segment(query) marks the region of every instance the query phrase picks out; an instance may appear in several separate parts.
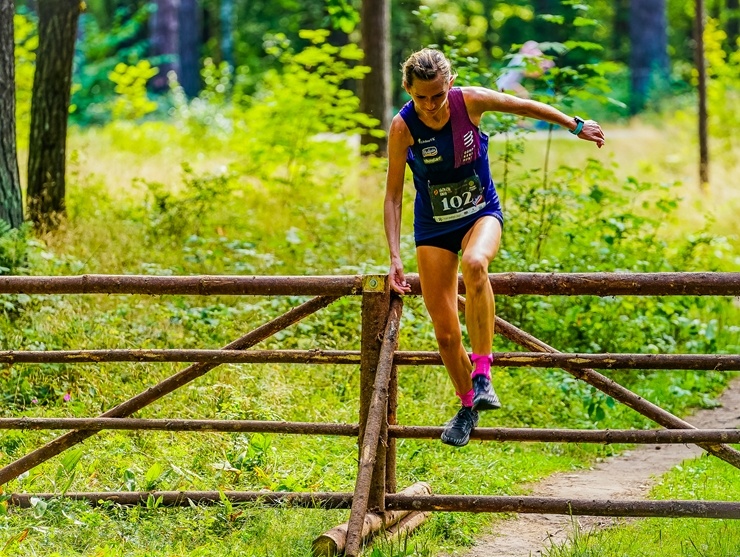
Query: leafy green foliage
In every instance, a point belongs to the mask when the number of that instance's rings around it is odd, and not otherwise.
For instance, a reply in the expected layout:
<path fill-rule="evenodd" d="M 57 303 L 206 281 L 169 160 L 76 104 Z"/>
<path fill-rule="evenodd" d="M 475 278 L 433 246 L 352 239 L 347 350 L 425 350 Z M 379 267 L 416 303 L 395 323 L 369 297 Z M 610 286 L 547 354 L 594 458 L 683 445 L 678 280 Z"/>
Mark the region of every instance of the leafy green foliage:
<path fill-rule="evenodd" d="M 157 109 L 157 103 L 148 98 L 146 87 L 147 82 L 158 73 L 158 69 L 152 67 L 148 60 L 140 60 L 134 65 L 129 65 L 122 63 L 118 63 L 108 77 L 115 85 L 116 96 L 111 108 L 112 118 L 117 119 L 136 120 L 141 118 Z"/>
<path fill-rule="evenodd" d="M 738 161 L 734 149 L 737 145 L 737 133 L 740 128 L 740 115 L 730 107 L 740 101 L 740 49 L 736 48 L 728 55 L 721 46 L 727 37 L 725 32 L 718 29 L 716 21 L 710 19 L 706 27 L 704 35 L 707 73 L 709 79 L 707 90 L 707 102 L 711 106 L 709 126 L 711 136 L 717 140 L 714 150 L 726 157 L 729 166 L 735 166 Z"/>
<path fill-rule="evenodd" d="M 24 274 L 28 271 L 29 257 L 29 253 L 33 248 L 42 245 L 32 237 L 30 225 L 25 225 L 13 230 L 7 222 L 0 220 L 0 275 L 11 275 Z"/>
<path fill-rule="evenodd" d="M 16 128 L 18 132 L 18 143 L 20 147 L 26 146 L 28 141 L 28 131 L 30 124 L 31 98 L 35 65 L 35 52 L 38 47 L 38 38 L 35 21 L 29 16 L 17 12 L 14 16 L 15 64 L 16 111 Z"/>
<path fill-rule="evenodd" d="M 223 174 L 211 176 L 196 176 L 191 166 L 187 163 L 182 163 L 183 187 L 178 191 L 173 191 L 160 183 L 140 180 L 147 189 L 147 202 L 142 208 L 142 212 L 138 217 L 147 228 L 150 243 L 156 243 L 165 238 L 170 238 L 179 243 L 187 236 L 198 235 L 206 222 L 204 216 L 212 214 L 217 204 L 223 202 L 230 193 L 230 176 Z"/>
<path fill-rule="evenodd" d="M 277 44 L 269 52 L 280 59 L 284 68 L 284 73 L 268 73 L 254 104 L 243 116 L 250 126 L 248 137 L 253 139 L 245 147 L 252 156 L 253 166 L 249 169 L 274 179 L 277 168 L 271 164 L 276 158 L 273 153 L 280 153 L 289 163 L 281 172 L 286 185 L 296 185 L 305 179 L 331 156 L 314 138 L 318 134 L 358 134 L 367 130 L 377 135 L 384 132 L 374 129 L 379 122 L 359 111 L 359 98 L 342 86 L 349 79 L 362 79 L 370 69 L 357 63 L 362 57 L 362 52 L 353 44 L 337 47 L 326 42 L 328 31 L 305 31 L 300 36 L 310 41 L 311 45 L 296 53 Z M 280 122 L 289 123 L 289 129 L 281 125 Z"/>
<path fill-rule="evenodd" d="M 142 77 L 145 70 L 137 64 L 145 58 L 148 42 L 143 35 L 153 4 L 145 4 L 138 7 L 132 4 L 127 7 L 117 10 L 109 27 L 101 27 L 95 18 L 83 15 L 81 22 L 85 39 L 79 43 L 80 47 L 75 64 L 73 95 L 71 101 L 72 118 L 80 124 L 100 123 L 108 121 L 111 115 L 109 107 L 110 103 L 115 97 L 115 93 L 123 94 L 115 89 L 121 85 L 120 80 L 111 81 L 110 76 L 122 72 L 116 69 L 120 63 L 136 68 L 134 77 Z M 130 83 L 126 90 L 129 96 L 133 93 Z M 127 105 L 125 112 L 129 113 L 132 107 Z M 141 93 L 133 95 L 141 100 Z M 124 104 L 133 100 L 129 98 Z"/>
<path fill-rule="evenodd" d="M 325 0 L 328 14 L 333 27 L 339 29 L 343 32 L 348 34 L 352 32 L 360 21 L 359 13 L 348 0 Z"/>

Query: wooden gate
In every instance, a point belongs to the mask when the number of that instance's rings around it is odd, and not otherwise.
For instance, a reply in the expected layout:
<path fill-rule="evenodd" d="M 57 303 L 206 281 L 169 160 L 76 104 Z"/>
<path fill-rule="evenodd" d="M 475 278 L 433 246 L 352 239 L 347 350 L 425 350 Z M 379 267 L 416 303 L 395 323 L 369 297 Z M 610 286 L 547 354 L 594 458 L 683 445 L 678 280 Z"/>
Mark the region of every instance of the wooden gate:
<path fill-rule="evenodd" d="M 397 493 L 395 438 L 439 438 L 442 427 L 404 426 L 396 424 L 397 392 L 396 371 L 400 365 L 442 365 L 438 352 L 398 351 L 398 338 L 403 300 L 390 294 L 385 275 L 299 277 L 192 276 L 183 277 L 86 275 L 58 277 L 0 277 L 0 294 L 94 294 L 315 296 L 218 350 L 126 350 L 0 351 L 0 363 L 193 362 L 190 366 L 94 418 L 0 418 L 0 429 L 57 429 L 70 431 L 0 469 L 0 486 L 105 429 L 242 432 L 358 436 L 359 465 L 354 493 L 224 492 L 233 503 L 258 501 L 262 504 L 351 509 L 345 537 L 334 550 L 356 557 L 367 530 L 367 514 L 396 520 L 406 512 L 450 511 L 539 513 L 600 516 L 740 518 L 740 503 L 715 501 L 599 501 L 574 499 Z M 205 374 L 221 363 L 360 364 L 361 379 L 359 424 L 169 419 L 133 419 L 128 416 Z M 740 442 L 740 430 L 698 429 L 594 370 L 599 369 L 643 369 L 740 370 L 740 355 L 688 354 L 564 354 L 497 316 L 495 330 L 528 352 L 494 353 L 494 366 L 559 367 L 666 428 L 661 430 L 558 430 L 519 428 L 477 428 L 470 438 L 486 441 L 609 443 L 692 443 L 740 469 L 740 452 L 726 444 Z M 740 296 L 740 273 L 605 273 L 559 274 L 508 273 L 489 275 L 496 295 L 540 295 L 653 296 L 687 295 Z M 362 296 L 362 339 L 360 351 L 301 350 L 249 350 L 253 346 L 344 296 Z M 138 504 L 153 496 L 166 505 L 208 504 L 221 501 L 222 492 L 157 492 L 65 493 L 65 497 L 99 503 Z M 10 503 L 28 508 L 32 498 L 52 498 L 60 494 L 18 493 L 11 496 Z M 421 294 L 418 277 L 409 276 L 413 296 Z"/>

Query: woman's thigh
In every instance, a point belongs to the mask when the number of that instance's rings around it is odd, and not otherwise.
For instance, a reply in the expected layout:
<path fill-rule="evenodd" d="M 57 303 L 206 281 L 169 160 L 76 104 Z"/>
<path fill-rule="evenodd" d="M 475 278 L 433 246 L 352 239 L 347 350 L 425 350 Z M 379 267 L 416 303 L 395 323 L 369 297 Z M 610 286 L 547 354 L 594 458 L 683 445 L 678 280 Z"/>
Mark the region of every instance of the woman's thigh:
<path fill-rule="evenodd" d="M 496 218 L 492 216 L 484 216 L 477 221 L 463 239 L 462 246 L 463 256 L 481 256 L 486 258 L 489 262 L 495 257 L 499 250 L 501 241 L 502 231 L 502 227 L 500 221 Z"/>
<path fill-rule="evenodd" d="M 458 279 L 458 255 L 448 250 L 430 246 L 418 246 L 417 251 L 417 257 L 420 282 L 424 301 L 437 332 L 449 334 L 452 330 L 459 334 L 460 328 L 457 307 Z"/>

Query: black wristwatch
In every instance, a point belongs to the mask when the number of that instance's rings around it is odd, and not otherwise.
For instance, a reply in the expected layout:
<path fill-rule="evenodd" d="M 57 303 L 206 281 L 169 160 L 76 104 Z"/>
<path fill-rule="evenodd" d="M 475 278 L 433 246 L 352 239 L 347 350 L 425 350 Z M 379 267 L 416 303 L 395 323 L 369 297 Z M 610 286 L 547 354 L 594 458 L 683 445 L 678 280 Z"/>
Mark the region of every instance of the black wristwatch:
<path fill-rule="evenodd" d="M 583 129 L 585 121 L 581 118 L 578 116 L 574 116 L 574 118 L 573 118 L 576 123 L 576 128 L 572 130 L 568 130 L 574 135 L 576 135 L 580 134 Z"/>

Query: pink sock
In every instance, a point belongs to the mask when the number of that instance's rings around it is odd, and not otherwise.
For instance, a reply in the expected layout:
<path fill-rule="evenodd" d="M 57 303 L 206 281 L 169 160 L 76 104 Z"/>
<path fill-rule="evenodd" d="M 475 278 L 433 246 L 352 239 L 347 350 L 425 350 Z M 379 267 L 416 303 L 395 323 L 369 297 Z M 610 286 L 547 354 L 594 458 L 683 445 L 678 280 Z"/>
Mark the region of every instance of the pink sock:
<path fill-rule="evenodd" d="M 474 368 L 471 374 L 471 378 L 479 375 L 483 375 L 489 379 L 491 378 L 490 369 L 493 359 L 492 354 L 487 354 L 485 355 L 472 353 L 471 357 L 471 361 L 473 364 Z"/>
<path fill-rule="evenodd" d="M 462 405 L 469 408 L 473 406 L 474 392 L 472 388 L 469 392 L 464 395 L 456 392 L 456 395 L 460 398 Z"/>

